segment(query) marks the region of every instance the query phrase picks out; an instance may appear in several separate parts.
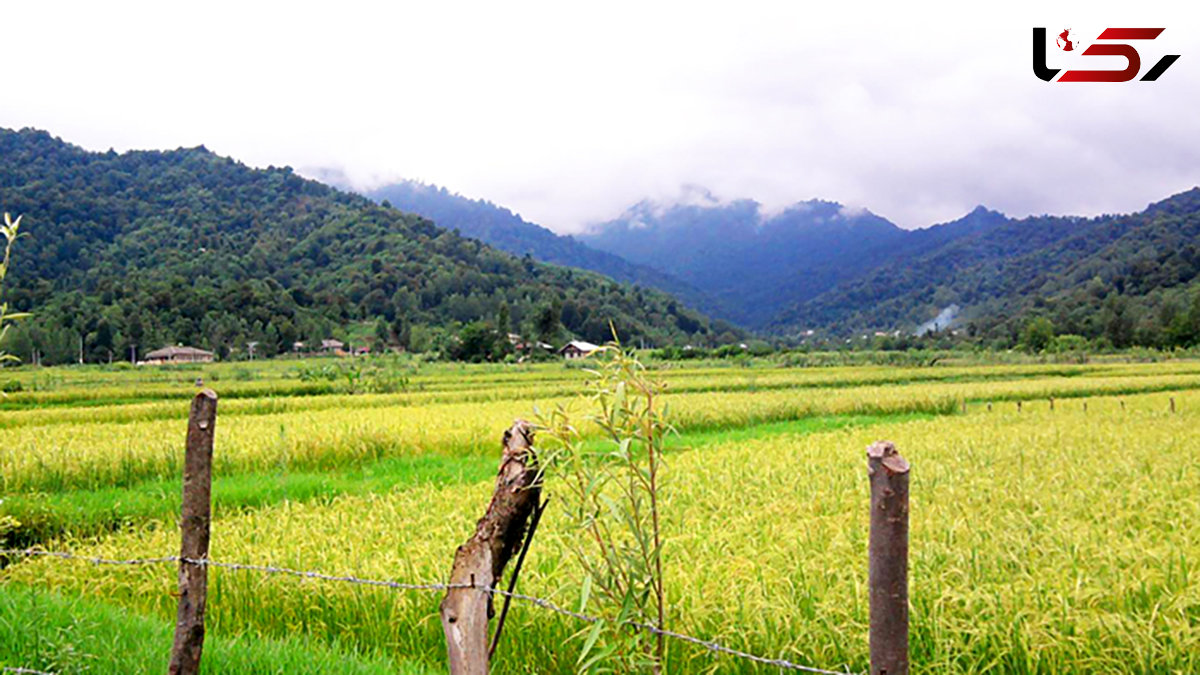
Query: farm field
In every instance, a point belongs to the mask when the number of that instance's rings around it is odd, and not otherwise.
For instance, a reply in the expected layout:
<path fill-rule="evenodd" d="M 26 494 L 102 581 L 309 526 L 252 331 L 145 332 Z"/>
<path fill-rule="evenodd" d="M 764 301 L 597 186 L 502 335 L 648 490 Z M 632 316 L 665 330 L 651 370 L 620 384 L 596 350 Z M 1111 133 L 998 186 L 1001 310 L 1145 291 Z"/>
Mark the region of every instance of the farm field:
<path fill-rule="evenodd" d="M 669 627 L 756 654 L 838 671 L 863 672 L 867 662 L 865 447 L 878 439 L 893 440 L 913 465 L 910 587 L 913 666 L 917 673 L 1200 673 L 1200 466 L 1192 453 L 1200 420 L 1200 362 L 812 367 L 672 365 L 654 371 L 667 385 L 665 400 L 678 434 L 669 439 L 663 507 Z M 354 373 L 317 362 L 273 362 L 184 368 L 11 370 L 0 377 L 9 396 L 0 400 L 0 531 L 6 548 L 40 547 L 120 560 L 178 554 L 177 518 L 187 406 L 199 378 L 220 395 L 215 456 L 213 559 L 404 582 L 444 581 L 455 549 L 469 535 L 490 498 L 502 433 L 514 419 L 572 401 L 588 376 L 581 368 L 554 364 L 515 367 L 388 364 Z M 210 571 L 208 672 L 443 672 L 445 658 L 436 593 L 373 588 L 215 568 Z M 161 673 L 165 663 L 176 602 L 174 565 L 104 566 L 55 559 L 10 557 L 0 573 L 0 664 L 71 673 Z M 571 672 L 582 640 L 574 620 L 515 602 L 497 656 L 495 672 Z M 581 596 L 567 528 L 550 504 L 517 589 L 575 609 Z M 670 643 L 668 673 L 778 672 L 682 643 Z"/>

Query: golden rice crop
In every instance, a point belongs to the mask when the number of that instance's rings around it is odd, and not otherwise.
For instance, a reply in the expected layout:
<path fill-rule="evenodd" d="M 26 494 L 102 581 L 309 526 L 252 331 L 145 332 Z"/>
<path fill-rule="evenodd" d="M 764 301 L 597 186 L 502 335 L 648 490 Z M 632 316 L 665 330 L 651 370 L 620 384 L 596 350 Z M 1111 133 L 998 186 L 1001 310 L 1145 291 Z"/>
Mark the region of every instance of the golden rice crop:
<path fill-rule="evenodd" d="M 557 391 L 557 398 L 420 405 L 385 405 L 373 408 L 359 405 L 361 397 L 324 397 L 336 407 L 254 415 L 220 416 L 215 467 L 218 474 L 275 470 L 326 468 L 423 453 L 476 454 L 494 445 L 494 432 L 538 405 L 545 407 L 567 398 Z M 746 425 L 817 415 L 854 413 L 949 412 L 964 400 L 1058 397 L 1111 393 L 1200 388 L 1200 375 L 1185 374 L 1156 377 L 1051 377 L 993 381 L 938 382 L 834 388 L 803 388 L 667 394 L 676 423 L 683 429 Z M 0 487 L 5 491 L 49 490 L 127 485 L 141 480 L 179 475 L 184 422 L 181 418 L 141 422 L 96 424 L 78 423 L 21 427 L 4 430 L 6 451 L 0 456 Z"/>
<path fill-rule="evenodd" d="M 1200 670 L 1200 577 L 1193 568 L 1200 551 L 1200 465 L 1192 456 L 1200 391 L 1112 398 L 1065 402 L 1051 411 L 1047 403 L 973 410 L 970 414 L 810 435 L 777 435 L 676 454 L 669 459 L 664 500 L 668 592 L 673 604 L 672 627 L 755 652 L 825 667 L 863 669 L 866 663 L 866 499 L 864 447 L 881 436 L 894 440 L 913 465 L 911 551 L 912 657 L 918 673 L 1185 673 Z M 413 581 L 443 579 L 456 546 L 470 533 L 490 494 L 490 484 L 442 487 L 421 486 L 393 494 L 338 498 L 325 505 L 286 503 L 219 520 L 213 527 L 213 558 Z M 218 631 L 287 634 L 299 631 L 351 645 L 440 661 L 444 649 L 436 617 L 437 595 L 384 591 L 215 569 L 208 612 Z M 167 616 L 173 613 L 174 569 L 93 567 L 54 560 L 17 563 L 3 573 L 7 582 L 44 585 Z M 571 669 L 576 645 L 562 643 L 579 625 L 534 608 L 515 608 L 496 672 L 560 672 Z M 522 575 L 521 590 L 572 605 L 579 596 L 563 530 L 551 507 Z M 112 557 L 170 554 L 178 549 L 177 532 L 172 527 L 117 534 L 83 552 Z M 671 671 L 758 672 L 745 663 L 673 643 Z M 1178 413 L 1168 413 L 1168 396 L 1175 396 Z M 986 394 L 1009 391 L 990 382 Z"/>

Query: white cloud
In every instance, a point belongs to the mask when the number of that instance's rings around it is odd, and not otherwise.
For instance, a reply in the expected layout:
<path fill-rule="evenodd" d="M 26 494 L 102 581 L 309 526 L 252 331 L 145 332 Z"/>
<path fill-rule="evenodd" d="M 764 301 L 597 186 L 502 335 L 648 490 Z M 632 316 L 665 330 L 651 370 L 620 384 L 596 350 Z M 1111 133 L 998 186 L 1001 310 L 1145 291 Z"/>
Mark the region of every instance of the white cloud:
<path fill-rule="evenodd" d="M 979 203 L 1014 214 L 1127 212 L 1200 181 L 1200 12 L 1185 2 L 1168 9 L 1114 3 L 902 4 L 739 3 L 346 3 L 338 4 L 210 2 L 198 9 L 177 3 L 97 4 L 8 3 L 0 12 L 6 34 L 0 56 L 4 80 L 0 125 L 40 127 L 91 149 L 169 148 L 202 144 L 257 166 L 338 167 L 353 181 L 369 185 L 400 177 L 430 181 L 471 197 L 486 198 L 562 232 L 612 217 L 643 198 L 670 198 L 688 184 L 700 184 L 727 199 L 753 198 L 769 213 L 811 197 L 862 205 L 907 227 L 955 218 Z M 1164 52 L 1184 55 L 1158 82 L 1092 85 L 1046 84 L 1030 72 L 1031 27 L 1072 26 L 1081 36 L 1107 26 L 1167 26 L 1162 38 L 1141 47 L 1146 61 Z"/>

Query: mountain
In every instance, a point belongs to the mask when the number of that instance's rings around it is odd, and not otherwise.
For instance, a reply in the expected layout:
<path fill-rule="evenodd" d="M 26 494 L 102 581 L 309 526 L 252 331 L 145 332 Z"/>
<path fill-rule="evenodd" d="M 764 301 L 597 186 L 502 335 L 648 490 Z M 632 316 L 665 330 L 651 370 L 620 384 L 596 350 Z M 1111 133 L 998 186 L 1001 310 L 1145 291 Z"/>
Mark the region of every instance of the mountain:
<path fill-rule="evenodd" d="M 819 200 L 797 203 L 775 214 L 751 200 L 720 201 L 702 188 L 691 188 L 675 203 L 643 201 L 579 238 L 586 244 L 675 276 L 715 299 L 711 314 L 772 334 L 845 336 L 880 331 L 910 333 L 958 327 L 1000 346 L 1013 346 L 1025 324 L 1037 315 L 1052 320 L 1058 331 L 1109 340 L 1115 345 L 1183 346 L 1200 340 L 1200 257 L 1200 189 L 1194 189 L 1149 206 L 1144 212 L 1087 218 L 1045 216 L 1014 219 L 981 206 L 955 221 L 907 231 L 868 211 Z"/>
<path fill-rule="evenodd" d="M 542 262 L 594 271 L 619 281 L 652 287 L 672 294 L 691 306 L 703 309 L 712 305 L 712 301 L 696 288 L 649 266 L 635 264 L 615 254 L 594 249 L 569 236 L 559 235 L 544 227 L 527 221 L 507 209 L 484 200 L 467 198 L 440 187 L 413 181 L 403 181 L 375 189 L 365 194 L 372 199 L 432 220 L 442 227 L 455 230 L 462 234 L 518 256 L 529 256 Z M 323 179 L 345 180 L 327 171 Z"/>
<path fill-rule="evenodd" d="M 748 199 L 722 203 L 701 188 L 692 188 L 681 202 L 667 205 L 646 200 L 626 210 L 619 218 L 599 225 L 580 239 L 585 243 L 677 277 L 715 298 L 712 314 L 755 328 L 773 326 L 779 311 L 810 300 L 892 258 L 902 251 L 922 250 L 994 223 L 986 211 L 958 223 L 913 234 L 866 210 L 849 209 L 834 202 L 815 200 L 797 203 L 776 214 L 765 213 L 759 203 Z"/>
<path fill-rule="evenodd" d="M 452 348 L 460 325 L 484 320 L 532 331 L 604 340 L 613 321 L 624 338 L 659 343 L 710 340 L 711 322 L 657 291 L 623 285 L 595 274 L 523 260 L 442 228 L 429 220 L 302 178 L 287 168 L 252 169 L 200 147 L 170 151 L 89 152 L 37 130 L 0 131 L 0 209 L 24 216 L 25 237 L 17 244 L 5 299 L 18 309 L 33 309 L 36 318 L 9 331 L 10 352 L 41 352 L 45 363 L 73 359 L 81 345 L 86 357 L 97 360 L 180 342 L 228 353 L 256 340 L 260 355 L 288 350 L 294 341 L 345 335 L 368 321 L 388 339 L 417 348 Z"/>
<path fill-rule="evenodd" d="M 1140 213 L 1089 218 L 1040 216 L 1015 220 L 977 211 L 970 216 L 992 221 L 967 233 L 962 221 L 945 226 L 959 231 L 958 235 L 923 250 L 905 250 L 861 276 L 781 311 L 769 328 L 786 333 L 808 326 L 840 329 L 844 333 L 880 328 L 911 329 L 953 306 L 962 309 L 956 323 L 982 335 L 1011 341 L 1031 315 L 1052 318 L 1059 331 L 1093 337 L 1105 336 L 1117 346 L 1171 344 L 1166 332 L 1192 330 L 1174 323 L 1194 304 L 1200 305 L 1200 187 L 1151 205 Z M 914 236 L 930 236 L 931 229 L 914 231 Z"/>

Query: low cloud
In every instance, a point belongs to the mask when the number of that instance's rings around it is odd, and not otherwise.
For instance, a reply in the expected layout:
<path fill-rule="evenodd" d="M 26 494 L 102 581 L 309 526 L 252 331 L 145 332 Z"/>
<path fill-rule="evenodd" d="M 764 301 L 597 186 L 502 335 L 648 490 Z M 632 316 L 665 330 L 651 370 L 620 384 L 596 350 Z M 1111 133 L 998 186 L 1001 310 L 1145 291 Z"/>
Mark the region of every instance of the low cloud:
<path fill-rule="evenodd" d="M 139 13 L 86 4 L 67 14 L 34 2 L 4 8 L 7 26 L 55 25 L 55 47 L 48 50 L 39 31 L 13 31 L 6 39 L 6 97 L 0 100 L 0 125 L 40 127 L 93 150 L 203 145 L 256 166 L 337 167 L 354 185 L 365 188 L 406 177 L 503 205 L 561 233 L 613 218 L 642 199 L 669 200 L 688 185 L 702 185 L 725 200 L 754 199 L 770 214 L 811 197 L 864 207 L 903 226 L 916 227 L 953 219 L 980 203 L 1013 215 L 1124 212 L 1200 183 L 1200 70 L 1200 35 L 1187 4 L 1147 12 L 1105 3 L 1007 4 L 1002 10 L 949 2 L 924 12 L 892 3 L 850 7 L 782 2 L 747 5 L 609 3 L 603 11 L 572 5 L 442 7 L 401 4 L 317 14 L 219 2 L 203 14 L 167 5 Z M 1029 69 L 1032 26 L 1070 26 L 1085 39 L 1083 20 L 1166 25 L 1164 36 L 1140 47 L 1145 64 L 1168 52 L 1184 56 L 1158 82 L 1096 85 L 1043 83 Z M 209 49 L 214 34 L 227 48 Z"/>

